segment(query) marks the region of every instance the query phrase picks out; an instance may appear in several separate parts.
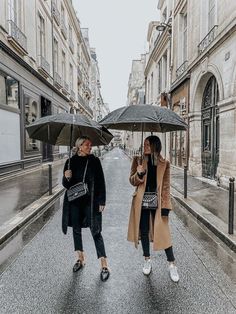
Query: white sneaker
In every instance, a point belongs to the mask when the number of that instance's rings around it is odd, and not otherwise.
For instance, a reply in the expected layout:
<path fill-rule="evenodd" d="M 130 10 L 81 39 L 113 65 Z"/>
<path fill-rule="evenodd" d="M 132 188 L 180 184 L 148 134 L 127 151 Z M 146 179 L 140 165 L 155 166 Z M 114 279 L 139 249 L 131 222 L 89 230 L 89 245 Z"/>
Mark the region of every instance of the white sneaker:
<path fill-rule="evenodd" d="M 146 259 L 144 262 L 143 270 L 143 274 L 145 275 L 149 275 L 152 269 L 151 260 L 152 259 Z"/>
<path fill-rule="evenodd" d="M 177 268 L 174 264 L 170 264 L 169 269 L 170 277 L 173 282 L 178 282 L 179 280 L 179 275 L 177 269 Z"/>

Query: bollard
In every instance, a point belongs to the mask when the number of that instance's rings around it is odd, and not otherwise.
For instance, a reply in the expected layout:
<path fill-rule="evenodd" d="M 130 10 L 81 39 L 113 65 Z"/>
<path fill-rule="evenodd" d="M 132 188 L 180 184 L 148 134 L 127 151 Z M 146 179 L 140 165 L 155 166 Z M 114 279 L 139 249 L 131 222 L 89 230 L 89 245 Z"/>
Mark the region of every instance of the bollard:
<path fill-rule="evenodd" d="M 52 164 L 48 164 L 48 172 L 49 186 L 49 195 L 52 195 Z"/>
<path fill-rule="evenodd" d="M 234 184 L 235 178 L 233 177 L 232 176 L 229 180 L 229 207 L 228 224 L 228 232 L 229 234 L 233 234 L 234 232 Z"/>
<path fill-rule="evenodd" d="M 187 198 L 187 167 L 185 164 L 184 169 L 184 198 Z"/>

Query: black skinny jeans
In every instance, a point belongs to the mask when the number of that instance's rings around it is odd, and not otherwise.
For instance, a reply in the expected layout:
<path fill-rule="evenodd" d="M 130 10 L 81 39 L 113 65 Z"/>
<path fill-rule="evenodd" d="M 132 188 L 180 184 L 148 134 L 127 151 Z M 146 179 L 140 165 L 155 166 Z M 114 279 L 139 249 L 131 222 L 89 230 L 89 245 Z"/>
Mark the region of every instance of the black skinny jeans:
<path fill-rule="evenodd" d="M 149 232 L 150 214 L 153 216 L 153 220 L 155 217 L 156 210 L 143 209 L 142 207 L 141 211 L 140 228 L 141 236 L 141 240 L 143 251 L 143 256 L 148 257 L 150 257 L 150 247 Z M 166 257 L 167 255 L 167 260 L 168 262 L 172 262 L 175 260 L 173 252 L 172 246 L 166 249 L 165 248 Z"/>
<path fill-rule="evenodd" d="M 105 248 L 103 238 L 101 232 L 94 234 L 92 232 L 90 228 L 91 233 L 93 237 L 96 249 L 98 259 L 99 258 L 104 257 L 106 258 Z M 74 245 L 75 251 L 83 251 L 82 236 L 82 232 L 81 227 L 75 226 L 73 228 L 73 233 Z"/>

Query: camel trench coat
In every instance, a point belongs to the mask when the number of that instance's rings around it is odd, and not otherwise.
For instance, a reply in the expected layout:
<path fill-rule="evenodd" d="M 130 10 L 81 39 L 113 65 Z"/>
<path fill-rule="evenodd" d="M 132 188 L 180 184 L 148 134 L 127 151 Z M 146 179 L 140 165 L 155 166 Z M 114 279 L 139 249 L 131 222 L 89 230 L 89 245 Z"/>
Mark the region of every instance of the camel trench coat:
<path fill-rule="evenodd" d="M 154 220 L 150 214 L 150 230 L 149 235 L 150 239 L 153 243 L 153 250 L 160 250 L 165 249 L 171 246 L 171 238 L 170 231 L 168 223 L 168 217 L 161 216 L 161 208 L 166 208 L 170 210 L 172 209 L 172 206 L 170 196 L 170 163 L 161 156 L 159 156 L 157 164 L 157 180 L 158 202 L 158 206 Z M 141 207 L 143 196 L 145 191 L 147 175 L 147 161 L 143 159 L 143 165 L 146 170 L 146 174 L 141 180 L 138 176 L 137 171 L 138 162 L 141 157 L 135 156 L 133 159 L 131 168 L 130 177 L 130 183 L 137 188 L 133 194 L 133 195 L 128 228 L 128 235 L 127 237 L 128 241 L 134 242 L 137 249 L 140 237 L 140 232 L 139 228 L 141 213 Z"/>

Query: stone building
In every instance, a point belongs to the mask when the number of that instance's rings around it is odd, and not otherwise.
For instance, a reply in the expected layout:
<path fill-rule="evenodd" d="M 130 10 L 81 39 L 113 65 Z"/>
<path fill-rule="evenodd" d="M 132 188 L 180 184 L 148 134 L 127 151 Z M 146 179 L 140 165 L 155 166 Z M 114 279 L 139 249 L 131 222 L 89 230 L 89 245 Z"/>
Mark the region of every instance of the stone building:
<path fill-rule="evenodd" d="M 1 148 L 0 159 L 0 174 L 32 166 L 41 162 L 55 158 L 65 151 L 63 148 L 49 145 L 29 139 L 25 126 L 42 116 L 71 110 L 85 113 L 92 118 L 92 112 L 88 104 L 89 99 L 88 83 L 90 67 L 90 54 L 81 31 L 80 24 L 70 0 L 41 0 L 35 1 L 17 0 L 1 0 L 0 19 L 0 144 Z"/>
<path fill-rule="evenodd" d="M 93 112 L 94 120 L 99 121 L 106 115 L 109 113 L 109 109 L 108 105 L 103 102 L 103 99 L 101 93 L 100 72 L 95 48 L 91 48 L 90 50 L 91 56 L 91 92 L 90 107 L 92 108 Z"/>
<path fill-rule="evenodd" d="M 144 104 L 145 102 L 145 79 L 144 72 L 146 64 L 146 55 L 142 54 L 140 59 L 138 60 L 134 60 L 132 61 L 131 72 L 129 78 L 128 84 L 127 101 L 127 106 L 131 105 Z M 124 142 L 127 149 L 136 151 L 140 149 L 141 141 L 141 134 L 138 132 L 124 132 Z"/>
<path fill-rule="evenodd" d="M 236 129 L 235 125 L 236 87 L 236 2 L 228 0 L 194 1 L 186 1 L 181 0 L 173 2 L 173 10 L 172 33 L 173 49 L 172 96 L 173 100 L 175 90 L 179 89 L 180 110 L 184 110 L 188 113 L 189 127 L 189 170 L 191 174 L 215 180 L 222 186 L 227 186 L 229 177 L 236 176 Z M 184 96 L 181 96 L 181 89 Z"/>
<path fill-rule="evenodd" d="M 171 81 L 170 71 L 171 61 L 171 28 L 170 24 L 172 12 L 172 0 L 160 0 L 157 7 L 160 12 L 160 21 L 154 21 L 149 23 L 147 38 L 149 49 L 145 71 L 146 87 L 145 91 L 146 103 L 159 106 L 166 106 L 170 107 L 170 100 L 169 93 Z M 170 157 L 170 143 L 169 134 L 163 134 L 159 133 L 158 135 L 162 142 L 162 152 L 163 156 Z"/>

